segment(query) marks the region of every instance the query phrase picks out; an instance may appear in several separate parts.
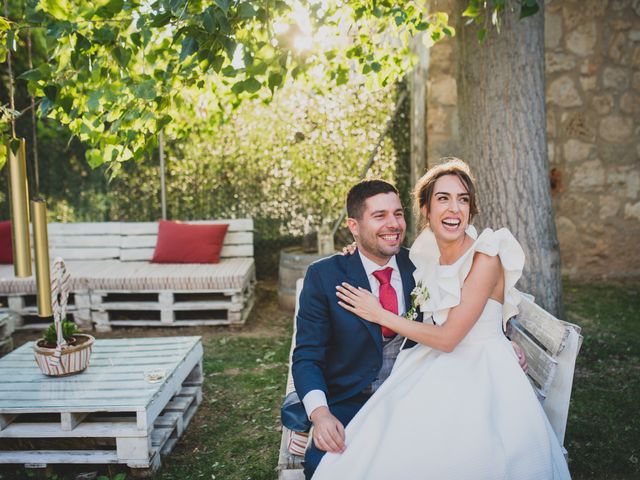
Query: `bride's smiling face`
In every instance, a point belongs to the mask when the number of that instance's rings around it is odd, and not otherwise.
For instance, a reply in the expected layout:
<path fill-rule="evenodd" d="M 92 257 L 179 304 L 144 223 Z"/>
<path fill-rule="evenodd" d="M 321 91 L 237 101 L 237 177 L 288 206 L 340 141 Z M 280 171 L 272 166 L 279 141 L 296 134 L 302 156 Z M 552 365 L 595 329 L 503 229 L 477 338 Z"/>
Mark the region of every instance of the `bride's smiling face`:
<path fill-rule="evenodd" d="M 470 195 L 460 179 L 455 175 L 444 175 L 436 180 L 430 201 L 429 211 L 425 205 L 422 212 L 429 222 L 429 226 L 437 238 L 447 241 L 454 241 L 464 237 L 469 222 L 470 210 Z"/>

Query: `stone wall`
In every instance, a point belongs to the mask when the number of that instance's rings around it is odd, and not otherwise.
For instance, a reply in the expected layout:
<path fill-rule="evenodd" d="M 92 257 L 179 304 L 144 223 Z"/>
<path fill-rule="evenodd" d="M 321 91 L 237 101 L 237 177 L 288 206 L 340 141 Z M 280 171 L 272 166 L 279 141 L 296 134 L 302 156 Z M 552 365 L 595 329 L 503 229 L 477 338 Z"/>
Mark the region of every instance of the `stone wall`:
<path fill-rule="evenodd" d="M 550 178 L 563 264 L 563 273 L 575 278 L 614 277 L 636 277 L 640 276 L 640 187 L 640 33 L 640 0 L 547 0 L 545 8 L 545 44 L 547 127 L 549 146 Z M 430 163 L 443 155 L 455 155 L 458 151 L 458 126 L 456 104 L 455 39 L 448 39 L 435 45 L 430 52 L 427 104 L 427 155 Z M 446 9 L 450 2 L 438 1 L 431 6 Z"/>

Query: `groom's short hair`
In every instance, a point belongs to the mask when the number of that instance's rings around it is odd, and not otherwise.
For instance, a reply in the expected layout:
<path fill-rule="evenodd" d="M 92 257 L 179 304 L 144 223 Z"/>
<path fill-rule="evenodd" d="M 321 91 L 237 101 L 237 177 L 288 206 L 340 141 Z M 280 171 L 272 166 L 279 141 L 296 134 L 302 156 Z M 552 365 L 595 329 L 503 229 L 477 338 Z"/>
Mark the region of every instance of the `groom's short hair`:
<path fill-rule="evenodd" d="M 363 180 L 352 187 L 347 194 L 347 201 L 346 203 L 348 218 L 360 219 L 364 213 L 366 201 L 369 198 L 382 193 L 394 193 L 399 196 L 399 193 L 395 186 L 383 180 L 377 179 L 371 180 Z"/>

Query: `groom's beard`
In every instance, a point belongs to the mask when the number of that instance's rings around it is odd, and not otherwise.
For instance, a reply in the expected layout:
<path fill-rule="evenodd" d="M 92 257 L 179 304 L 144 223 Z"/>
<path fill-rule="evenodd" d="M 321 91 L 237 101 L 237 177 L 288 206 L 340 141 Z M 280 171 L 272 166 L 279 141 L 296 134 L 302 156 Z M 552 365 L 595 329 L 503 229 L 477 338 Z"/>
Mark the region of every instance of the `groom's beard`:
<path fill-rule="evenodd" d="M 386 262 L 400 251 L 405 234 L 405 231 L 401 229 L 394 229 L 392 230 L 385 230 L 380 232 L 366 231 L 361 231 L 356 241 L 359 250 L 366 256 L 372 260 L 378 260 Z"/>

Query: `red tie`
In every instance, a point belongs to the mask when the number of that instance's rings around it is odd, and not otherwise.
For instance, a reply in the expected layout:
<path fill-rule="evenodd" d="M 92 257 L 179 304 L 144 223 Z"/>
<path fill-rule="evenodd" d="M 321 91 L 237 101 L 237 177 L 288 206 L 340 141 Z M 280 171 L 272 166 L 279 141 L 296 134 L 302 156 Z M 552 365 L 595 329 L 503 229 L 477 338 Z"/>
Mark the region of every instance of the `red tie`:
<path fill-rule="evenodd" d="M 393 269 L 391 266 L 386 268 L 373 272 L 373 276 L 380 282 L 379 295 L 379 299 L 383 308 L 393 313 L 398 314 L 398 302 L 396 292 L 390 282 Z M 394 331 L 386 327 L 381 327 L 381 330 L 384 337 L 392 337 L 396 335 Z"/>

